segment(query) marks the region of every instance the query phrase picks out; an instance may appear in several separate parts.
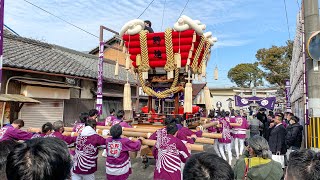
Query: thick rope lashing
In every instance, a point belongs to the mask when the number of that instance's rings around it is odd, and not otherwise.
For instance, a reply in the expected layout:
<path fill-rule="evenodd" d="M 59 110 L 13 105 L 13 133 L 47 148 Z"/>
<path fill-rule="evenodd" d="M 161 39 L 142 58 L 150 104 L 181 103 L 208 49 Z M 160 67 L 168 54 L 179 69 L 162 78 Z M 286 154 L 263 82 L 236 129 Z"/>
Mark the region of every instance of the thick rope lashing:
<path fill-rule="evenodd" d="M 167 28 L 165 31 L 165 40 L 166 52 L 167 58 L 166 63 L 164 68 L 167 72 L 172 71 L 175 69 L 174 55 L 173 51 L 172 34 L 172 30 L 171 28 Z"/>
<path fill-rule="evenodd" d="M 179 69 L 176 69 L 175 72 L 174 80 L 170 88 L 164 91 L 160 92 L 159 93 L 154 91 L 154 90 L 149 87 L 145 85 L 145 82 L 142 75 L 142 72 L 139 71 L 139 79 L 141 86 L 142 87 L 144 92 L 150 96 L 155 96 L 160 99 L 162 99 L 168 97 L 173 93 L 175 93 L 179 92 L 183 90 L 183 87 L 177 86 L 176 86 L 178 82 L 179 78 Z"/>
<path fill-rule="evenodd" d="M 199 65 L 198 70 L 198 74 L 201 74 L 202 72 L 202 66 L 205 66 L 205 62 L 211 46 L 210 45 L 209 41 L 206 41 L 206 45 L 205 50 L 203 54 L 202 59 Z"/>
<path fill-rule="evenodd" d="M 172 35 L 172 29 L 167 29 L 165 32 L 165 40 L 167 59 L 166 64 L 164 68 L 167 72 L 173 73 L 174 70 L 175 72 L 174 77 L 173 75 L 174 80 L 170 88 L 164 91 L 158 93 L 149 87 L 145 85 L 145 79 L 147 79 L 145 76 L 150 67 L 149 64 L 147 41 L 147 35 L 146 31 L 140 32 L 140 37 L 141 59 L 141 63 L 138 69 L 139 80 L 144 92 L 150 96 L 155 96 L 160 99 L 165 98 L 169 96 L 173 93 L 176 93 L 184 89 L 182 88 L 184 87 L 176 87 L 178 82 L 179 78 L 180 69 L 175 66 L 174 56 L 173 52 Z"/>
<path fill-rule="evenodd" d="M 192 63 L 191 68 L 193 72 L 193 73 L 197 73 L 198 71 L 197 72 L 198 68 L 198 60 L 200 56 L 202 50 L 206 40 L 204 36 L 201 36 L 201 39 L 197 49 Z"/>
<path fill-rule="evenodd" d="M 148 31 L 144 30 L 140 32 L 140 40 L 141 56 L 141 63 L 139 67 L 138 68 L 140 72 L 148 72 L 149 68 L 150 69 L 148 53 L 147 38 L 147 32 Z"/>

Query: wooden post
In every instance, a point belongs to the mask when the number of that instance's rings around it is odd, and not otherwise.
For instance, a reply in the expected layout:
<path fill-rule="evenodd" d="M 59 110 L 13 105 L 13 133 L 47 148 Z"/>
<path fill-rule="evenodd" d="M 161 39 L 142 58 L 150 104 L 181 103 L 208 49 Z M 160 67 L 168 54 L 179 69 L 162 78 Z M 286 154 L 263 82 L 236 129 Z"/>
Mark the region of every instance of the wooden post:
<path fill-rule="evenodd" d="M 148 96 L 148 114 L 152 109 L 152 96 Z"/>
<path fill-rule="evenodd" d="M 135 108 L 135 112 L 139 112 L 139 102 L 140 104 L 139 100 L 140 101 L 139 86 L 138 84 L 136 87 L 136 101 Z"/>
<path fill-rule="evenodd" d="M 164 111 L 165 99 L 161 99 L 161 113 L 162 113 L 166 112 Z"/>
<path fill-rule="evenodd" d="M 175 108 L 174 112 L 175 116 L 179 113 L 179 93 L 175 93 L 174 96 L 174 102 Z"/>

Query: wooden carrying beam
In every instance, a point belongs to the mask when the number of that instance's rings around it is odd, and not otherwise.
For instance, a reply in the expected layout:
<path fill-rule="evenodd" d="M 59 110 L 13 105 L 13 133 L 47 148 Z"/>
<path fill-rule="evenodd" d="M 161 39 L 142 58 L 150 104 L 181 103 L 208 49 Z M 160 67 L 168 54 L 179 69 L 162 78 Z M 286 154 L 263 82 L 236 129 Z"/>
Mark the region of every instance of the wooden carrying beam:
<path fill-rule="evenodd" d="M 214 121 L 214 122 L 207 123 L 202 125 L 203 128 L 206 129 L 210 127 L 218 125 L 220 123 L 218 121 Z"/>
<path fill-rule="evenodd" d="M 131 128 L 123 128 L 123 135 L 131 137 L 140 137 L 149 138 L 153 132 L 154 132 L 158 129 L 149 129 Z M 198 138 L 196 139 L 196 143 L 213 144 L 214 144 L 214 140 L 209 140 L 205 138 L 208 138 L 215 139 L 222 138 L 222 134 L 216 133 L 217 134 L 209 133 L 202 133 L 202 137 L 204 138 Z M 106 129 L 108 130 L 111 128 L 108 126 L 97 126 L 98 128 L 97 130 L 100 135 L 102 133 L 102 129 Z M 41 129 L 39 128 L 29 128 L 28 131 L 31 132 L 41 132 Z M 69 127 L 65 127 L 65 133 L 71 133 L 73 128 Z M 99 129 L 99 128 L 101 127 L 101 129 Z"/>
<path fill-rule="evenodd" d="M 203 145 L 193 144 L 190 145 L 191 149 L 191 150 L 196 151 L 204 151 Z M 154 146 L 156 142 L 156 140 L 145 139 L 141 141 L 143 145 Z M 68 136 L 78 136 L 78 133 L 74 132 L 64 132 L 63 135 Z M 135 133 L 137 132 L 129 132 L 129 134 L 134 135 L 139 135 Z M 105 138 L 111 137 L 109 136 L 102 136 Z M 134 136 L 137 137 L 143 137 L 141 136 Z M 131 134 L 132 133 L 134 134 Z"/>

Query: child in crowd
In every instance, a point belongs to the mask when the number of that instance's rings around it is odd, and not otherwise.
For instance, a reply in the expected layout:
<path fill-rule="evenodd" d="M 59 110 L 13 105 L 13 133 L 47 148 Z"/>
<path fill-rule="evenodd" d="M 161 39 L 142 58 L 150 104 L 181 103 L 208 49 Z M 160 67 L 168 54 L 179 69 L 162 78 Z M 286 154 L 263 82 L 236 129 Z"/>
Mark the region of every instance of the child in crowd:
<path fill-rule="evenodd" d="M 129 155 L 129 151 L 139 151 L 141 147 L 141 142 L 143 138 L 138 139 L 137 141 L 133 141 L 127 138 L 121 138 L 122 133 L 122 129 L 121 125 L 117 124 L 116 124 L 111 127 L 110 132 L 110 133 L 112 137 L 107 138 L 106 141 L 106 152 L 107 156 L 106 161 L 106 175 L 108 180 L 124 180 L 128 179 L 128 178 L 131 173 L 131 164 Z"/>

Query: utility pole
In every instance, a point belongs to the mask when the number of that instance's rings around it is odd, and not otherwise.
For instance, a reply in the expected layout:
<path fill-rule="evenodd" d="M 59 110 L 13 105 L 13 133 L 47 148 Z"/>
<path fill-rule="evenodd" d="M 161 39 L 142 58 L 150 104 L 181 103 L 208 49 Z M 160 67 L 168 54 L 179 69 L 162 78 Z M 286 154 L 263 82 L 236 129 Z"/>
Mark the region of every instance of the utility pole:
<path fill-rule="evenodd" d="M 319 68 L 319 64 L 317 60 L 313 60 L 307 55 L 305 60 L 306 68 L 306 77 L 307 95 L 306 104 L 307 102 L 308 110 L 310 115 L 311 121 L 314 121 L 320 117 L 320 83 L 319 79 L 320 75 Z M 319 17 L 318 0 L 303 0 L 304 24 L 305 38 L 305 42 L 308 42 L 308 40 L 313 33 L 320 30 L 319 25 Z M 314 142 L 313 148 L 318 148 L 320 145 Z M 319 138 L 314 133 L 311 138 L 313 137 L 314 139 Z M 312 129 L 317 129 L 320 127 L 315 127 L 311 126 Z M 317 122 L 313 124 L 320 124 Z"/>
<path fill-rule="evenodd" d="M 97 94 L 96 104 L 96 108 L 98 111 L 100 116 L 102 114 L 103 102 L 103 70 L 104 52 L 104 48 L 105 44 L 103 40 L 103 30 L 106 30 L 113 33 L 117 35 L 119 35 L 119 33 L 115 31 L 104 26 L 100 26 L 99 46 L 99 54 L 98 69 Z"/>

